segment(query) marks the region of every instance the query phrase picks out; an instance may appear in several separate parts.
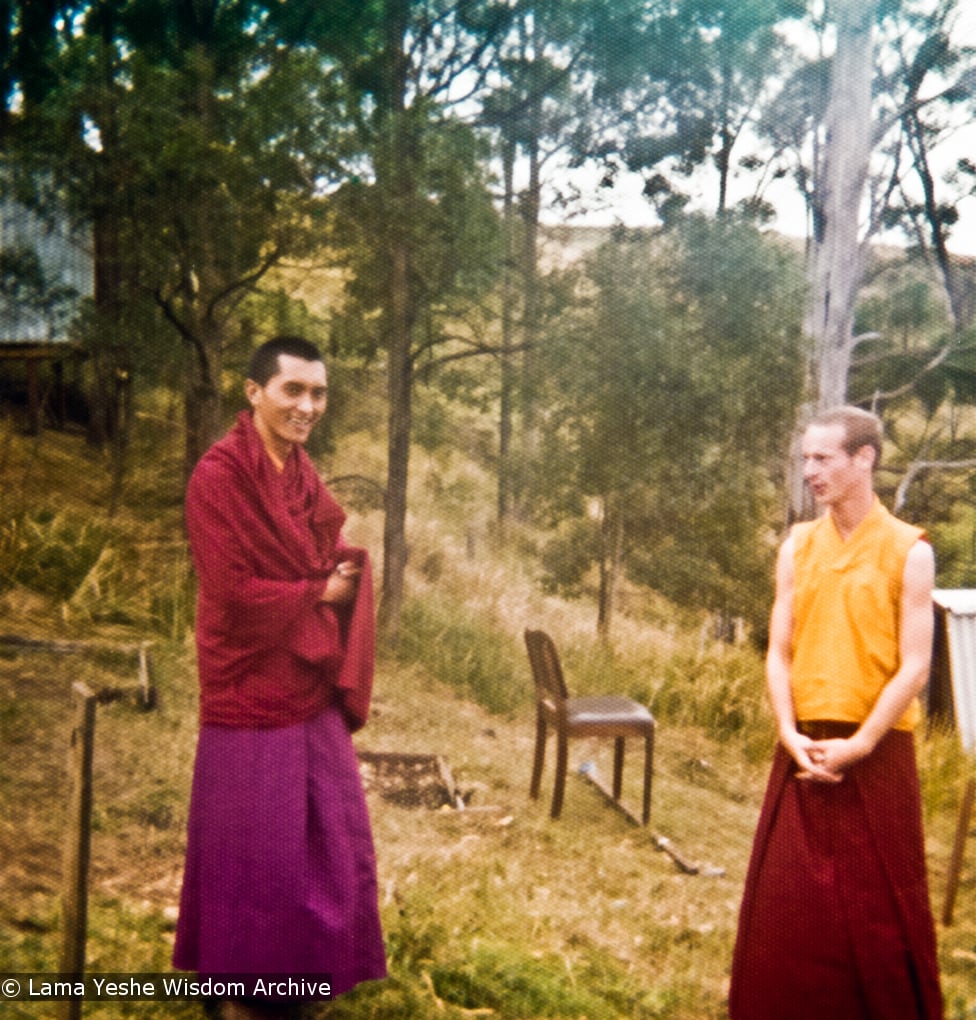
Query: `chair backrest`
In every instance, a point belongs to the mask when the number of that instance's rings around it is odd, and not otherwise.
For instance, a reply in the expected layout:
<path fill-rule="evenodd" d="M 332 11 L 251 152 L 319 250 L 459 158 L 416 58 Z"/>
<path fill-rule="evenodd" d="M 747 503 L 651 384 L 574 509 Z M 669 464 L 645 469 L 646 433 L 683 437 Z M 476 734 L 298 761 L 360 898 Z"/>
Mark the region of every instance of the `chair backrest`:
<path fill-rule="evenodd" d="M 526 629 L 524 635 L 534 681 L 537 701 L 547 702 L 554 708 L 558 710 L 568 697 L 568 693 L 564 680 L 558 654 L 552 640 L 545 631 Z"/>

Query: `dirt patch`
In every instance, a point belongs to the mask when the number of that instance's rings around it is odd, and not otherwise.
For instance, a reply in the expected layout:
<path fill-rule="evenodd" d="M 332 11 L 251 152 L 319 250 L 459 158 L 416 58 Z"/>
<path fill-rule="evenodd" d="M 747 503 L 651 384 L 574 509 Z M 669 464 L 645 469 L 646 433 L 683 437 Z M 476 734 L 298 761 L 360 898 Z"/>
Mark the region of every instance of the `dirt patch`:
<path fill-rule="evenodd" d="M 458 795 L 446 764 L 441 757 L 431 754 L 360 751 L 358 753 L 362 782 L 367 793 L 376 792 L 384 799 L 401 807 L 437 810 L 446 807 L 456 807 Z"/>

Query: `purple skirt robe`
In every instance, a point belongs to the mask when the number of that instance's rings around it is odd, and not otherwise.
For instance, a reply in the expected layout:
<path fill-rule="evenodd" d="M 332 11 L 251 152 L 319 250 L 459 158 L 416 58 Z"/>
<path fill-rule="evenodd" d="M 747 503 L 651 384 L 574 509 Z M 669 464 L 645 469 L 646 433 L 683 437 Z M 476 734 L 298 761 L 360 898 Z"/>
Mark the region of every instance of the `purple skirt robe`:
<path fill-rule="evenodd" d="M 378 912 L 376 868 L 370 825 L 355 752 L 342 710 L 333 705 L 311 721 L 271 729 L 242 729 L 206 725 L 201 728 L 190 806 L 187 854 L 173 965 L 206 976 L 249 974 L 280 976 L 303 974 L 329 976 L 333 995 L 347 991 L 360 982 L 386 976 L 385 954 Z"/>

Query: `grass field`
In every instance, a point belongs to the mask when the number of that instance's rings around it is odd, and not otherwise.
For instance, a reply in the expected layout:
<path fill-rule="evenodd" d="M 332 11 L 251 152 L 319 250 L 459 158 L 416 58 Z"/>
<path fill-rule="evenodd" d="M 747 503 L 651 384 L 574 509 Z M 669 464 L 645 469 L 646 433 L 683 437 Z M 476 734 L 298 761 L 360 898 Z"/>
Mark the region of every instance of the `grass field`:
<path fill-rule="evenodd" d="M 757 653 L 704 641 L 698 623 L 656 603 L 618 624 L 612 656 L 592 640 L 592 608 L 541 596 L 524 557 L 492 540 L 487 530 L 452 525 L 420 498 L 411 524 L 410 635 L 397 655 L 380 658 L 372 720 L 356 739 L 361 750 L 441 754 L 469 803 L 465 811 L 405 806 L 370 791 L 390 977 L 322 1009 L 322 1015 L 348 1018 L 459 1017 L 714 1020 L 723 1016 L 739 898 L 772 743 Z M 89 561 L 73 566 L 83 581 L 59 591 L 38 591 L 21 556 L 22 581 L 4 585 L 2 631 L 71 639 L 153 639 L 158 705 L 147 712 L 124 700 L 98 706 L 88 960 L 90 971 L 167 972 L 181 872 L 188 793 L 196 734 L 196 687 L 177 499 L 160 496 L 167 461 L 158 457 L 134 483 L 142 495 L 117 522 L 99 517 L 100 466 L 75 438 L 47 435 L 35 446 L 9 434 L 0 444 L 3 479 L 0 554 L 11 549 L 10 525 L 44 509 L 37 527 L 53 556 L 90 547 Z M 132 657 L 60 655 L 0 647 L 0 972 L 54 972 L 60 945 L 59 898 L 71 681 L 82 678 L 100 689 L 134 681 Z M 558 640 L 571 684 L 581 690 L 620 689 L 653 703 L 660 720 L 651 827 L 636 828 L 575 773 L 582 761 L 609 775 L 609 748 L 596 741 L 574 742 L 563 817 L 549 820 L 550 760 L 539 803 L 527 799 L 533 731 L 529 676 L 519 633 L 529 624 L 546 627 Z M 954 734 L 919 735 L 933 903 L 939 914 L 960 797 L 968 770 Z M 976 840 L 970 848 L 952 927 L 937 932 L 949 1020 L 976 1017 Z M 201 1016 L 197 1003 L 89 1003 L 86 1018 Z M 364 512 L 349 523 L 352 538 L 378 548 L 376 515 Z M 655 844 L 654 835 L 665 835 L 684 858 L 702 866 L 698 874 L 685 874 Z M 629 750 L 624 799 L 639 803 L 640 752 Z M 6 1003 L 3 1016 L 52 1017 L 51 1004 Z"/>

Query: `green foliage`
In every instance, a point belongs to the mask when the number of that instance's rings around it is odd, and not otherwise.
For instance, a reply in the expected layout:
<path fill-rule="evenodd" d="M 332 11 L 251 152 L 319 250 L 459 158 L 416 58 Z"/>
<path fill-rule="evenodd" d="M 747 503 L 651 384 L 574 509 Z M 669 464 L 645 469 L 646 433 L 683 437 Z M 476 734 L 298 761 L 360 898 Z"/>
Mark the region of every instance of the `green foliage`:
<path fill-rule="evenodd" d="M 500 229 L 479 159 L 484 155 L 483 145 L 469 128 L 459 123 L 434 125 L 423 120 L 431 112 L 424 105 L 401 114 L 414 139 L 410 165 L 387 169 L 390 175 L 371 183 L 353 179 L 334 195 L 331 204 L 333 232 L 331 238 L 345 264 L 354 270 L 346 284 L 348 300 L 334 320 L 333 339 L 340 350 L 371 357 L 402 337 L 394 337 L 394 294 L 410 322 L 416 324 L 414 347 L 426 357 L 417 361 L 421 368 L 439 346 L 449 341 L 447 324 L 451 317 L 459 320 L 493 282 L 500 263 Z M 403 254 L 407 266 L 404 278 L 397 279 L 390 254 L 394 243 Z M 382 131 L 374 141 L 374 158 L 381 162 L 391 141 Z"/>
<path fill-rule="evenodd" d="M 870 294 L 859 305 L 854 329 L 858 333 L 875 331 L 888 333 L 895 342 L 906 348 L 912 334 L 917 333 L 936 320 L 936 307 L 932 299 L 930 283 L 926 280 L 910 277 L 892 289 L 887 287 L 883 294 Z"/>
<path fill-rule="evenodd" d="M 740 451 L 752 462 L 782 455 L 786 430 L 791 427 L 802 381 L 803 347 L 800 314 L 806 291 L 802 262 L 790 247 L 731 217 L 714 221 L 692 216 L 681 227 L 675 282 L 689 298 L 688 312 L 701 360 L 700 383 L 709 395 L 707 424 L 723 437 L 719 447 L 724 457 Z"/>
<path fill-rule="evenodd" d="M 940 815 L 952 816 L 957 812 L 960 794 L 971 771 L 971 763 L 962 747 L 959 735 L 949 726 L 929 726 L 925 741 L 919 741 L 919 759 L 923 812 L 927 825 Z"/>
<path fill-rule="evenodd" d="M 531 691 L 524 679 L 524 653 L 501 628 L 483 620 L 473 611 L 439 598 L 435 600 L 414 599 L 406 604 L 403 615 L 402 631 L 397 648 L 397 657 L 401 662 L 422 664 L 432 675 L 493 712 L 508 713 L 526 702 Z"/>
<path fill-rule="evenodd" d="M 719 192 L 714 206 L 724 213 L 732 169 L 753 171 L 764 165 L 764 160 L 749 154 L 734 164 L 732 154 L 742 135 L 742 127 L 753 115 L 757 98 L 781 72 L 789 48 L 776 27 L 785 18 L 793 17 L 806 6 L 795 0 L 739 0 L 735 3 L 682 3 L 661 7 L 645 36 L 640 70 L 631 69 L 633 89 L 641 91 L 646 117 L 634 118 L 622 129 L 627 139 L 623 154 L 628 167 L 644 171 L 646 197 L 653 201 L 663 223 L 678 222 L 688 198 L 677 185 L 707 163 L 712 163 L 719 173 Z"/>
<path fill-rule="evenodd" d="M 587 558 L 609 570 L 618 554 L 631 577 L 686 606 L 723 610 L 759 621 L 767 613 L 768 583 L 782 462 L 801 385 L 802 272 L 792 253 L 731 218 L 716 222 L 690 218 L 674 235 L 652 242 L 645 236 L 620 232 L 587 262 L 588 300 L 569 310 L 546 344 L 550 409 L 537 473 L 539 501 L 548 509 L 550 526 L 565 522 L 545 553 L 549 577 L 556 590 L 571 591 L 585 571 Z"/>
<path fill-rule="evenodd" d="M 387 955 L 390 965 L 406 971 L 418 972 L 440 952 L 448 941 L 448 932 L 433 900 L 421 890 L 412 895 L 410 902 L 399 913 L 397 925 L 386 934 Z"/>
<path fill-rule="evenodd" d="M 648 706 L 654 706 L 665 675 L 668 655 L 656 652 L 639 654 L 630 650 L 622 654 L 605 642 L 596 641 L 583 644 L 571 644 L 560 649 L 560 657 L 573 695 L 593 695 L 609 693 L 620 693 Z"/>
<path fill-rule="evenodd" d="M 243 332 L 241 303 L 274 264 L 287 257 L 307 257 L 322 235 L 315 218 L 322 205 L 316 192 L 322 167 L 333 162 L 331 124 L 339 109 L 334 78 L 322 71 L 322 57 L 304 45 L 282 46 L 272 5 L 231 2 L 198 6 L 137 0 L 123 5 L 89 5 L 64 16 L 71 27 L 43 50 L 46 84 L 32 103 L 3 111 L 17 130 L 5 131 L 4 178 L 15 182 L 21 197 L 53 216 L 83 223 L 90 230 L 97 287 L 71 332 L 91 353 L 93 434 L 103 439 L 128 427 L 111 403 L 112 378 L 121 369 L 139 384 L 164 382 L 184 390 L 188 414 L 187 463 L 192 463 L 219 431 L 220 361 Z M 17 91 L 8 77 L 7 97 Z"/>
<path fill-rule="evenodd" d="M 725 989 L 738 901 L 774 733 L 764 702 L 761 658 L 751 647 L 721 648 L 697 631 L 702 614 L 682 613 L 659 598 L 641 617 L 663 633 L 652 638 L 637 622 L 615 648 L 584 638 L 581 610 L 533 595 L 525 571 L 486 555 L 473 562 L 451 554 L 447 539 L 429 547 L 441 556 L 441 573 L 409 607 L 400 642 L 409 668 L 381 660 L 377 677 L 377 711 L 363 735 L 367 747 L 434 750 L 445 756 L 462 788 L 476 791 L 470 806 L 500 806 L 504 811 L 416 813 L 378 797 L 371 809 L 381 873 L 381 903 L 391 976 L 342 997 L 321 1013 L 350 1020 L 432 1017 L 460 1020 L 488 1007 L 505 1020 L 585 1016 L 602 1020 L 716 1020 L 725 1015 Z M 122 702 L 98 707 L 93 866 L 104 879 L 91 893 L 88 947 L 91 968 L 167 973 L 194 747 L 198 721 L 192 650 L 185 631 L 176 627 L 153 649 L 160 695 L 158 709 L 144 714 Z M 133 660 L 43 660 L 0 655 L 0 810 L 18 824 L 5 830 L 11 889 L 0 923 L 0 962 L 11 972 L 53 973 L 57 965 L 64 742 L 70 729 L 64 685 L 81 670 L 92 685 L 126 685 L 133 680 Z M 577 776 L 570 776 L 562 821 L 548 817 L 552 746 L 540 802 L 527 799 L 532 720 L 527 664 L 514 620 L 541 603 L 560 645 L 567 676 L 577 692 L 622 691 L 652 706 L 659 721 L 652 825 L 690 859 L 727 869 L 725 877 L 683 876 L 654 846 L 651 833 L 629 824 Z M 185 583 L 186 565 L 174 536 L 180 532 L 160 437 L 138 460 L 139 517 L 112 528 L 111 545 L 128 554 L 138 540 L 150 546 L 133 584 L 160 594 Z M 955 734 L 920 734 L 918 744 L 936 895 L 941 892 L 938 865 L 948 856 L 968 765 Z M 48 432 L 37 447 L 15 434 L 5 455 L 9 478 L 14 449 L 31 448 L 34 503 L 67 478 L 62 513 L 77 535 L 84 520 L 99 533 L 97 504 L 84 503 L 77 478 L 91 466 L 79 438 Z M 954 927 L 938 932 L 950 1016 L 966 1016 L 973 899 L 963 885 Z M 84 1007 L 93 1020 L 199 1016 L 199 1003 L 90 1004 Z M 498 622 L 501 610 L 475 613 L 476 587 L 493 569 L 504 573 L 505 605 L 518 607 L 507 627 Z M 517 700 L 511 717 L 487 717 L 462 698 L 494 679 Z M 575 745 L 608 775 L 613 742 Z M 640 771 L 630 749 L 625 770 L 625 801 L 640 794 Z M 434 521 L 434 499 L 421 507 L 439 538 L 449 532 L 451 521 Z M 364 460 L 374 443 L 357 437 L 347 455 Z M 56 446 L 73 452 L 72 467 L 45 457 Z M 448 678 L 458 699 L 435 680 Z M 105 633 L 88 625 L 86 638 Z"/>
<path fill-rule="evenodd" d="M 43 265 L 36 251 L 30 248 L 10 245 L 0 252 L 0 307 L 7 306 L 13 309 L 27 310 L 43 313 L 50 323 L 56 323 L 57 332 L 61 332 L 79 295 L 72 287 L 54 284 L 46 278 Z"/>
<path fill-rule="evenodd" d="M 0 463 L 7 485 L 0 514 L 0 589 L 5 605 L 17 606 L 22 599 L 31 607 L 29 633 L 53 629 L 64 637 L 90 639 L 93 625 L 120 625 L 184 640 L 192 621 L 194 592 L 182 526 L 182 493 L 177 430 L 166 426 L 165 394 L 161 390 L 159 407 L 145 399 L 146 417 L 137 422 L 130 451 L 135 467 L 118 514 L 110 518 L 106 510 L 108 481 L 100 472 L 100 458 L 78 433 L 49 431 L 38 438 L 25 437 L 13 428 L 0 430 Z"/>
<path fill-rule="evenodd" d="M 973 484 L 958 485 L 959 497 L 952 501 L 949 519 L 927 525 L 936 554 L 939 586 L 945 588 L 976 588 L 976 511 L 974 507 Z M 935 515 L 915 512 L 912 518 L 922 520 L 932 520 Z M 942 495 L 943 487 L 939 486 L 939 495 Z M 919 504 L 913 500 L 913 510 Z M 918 487 L 913 494 L 918 495 Z"/>
<path fill-rule="evenodd" d="M 19 587 L 51 601 L 59 610 L 62 622 L 85 626 L 95 623 L 143 627 L 178 639 L 184 637 L 193 620 L 193 591 L 187 558 L 181 547 L 174 550 L 164 570 L 140 567 L 136 540 L 120 528 L 110 529 L 104 521 L 74 512 L 45 510 L 19 514 L 0 526 L 0 591 Z"/>
<path fill-rule="evenodd" d="M 582 594 L 584 578 L 598 556 L 597 535 L 591 521 L 572 519 L 563 523 L 543 547 L 540 558 L 544 573 L 540 582 L 545 591 L 571 598 L 577 598 Z"/>
<path fill-rule="evenodd" d="M 667 1010 L 677 1004 L 677 994 L 640 987 L 613 953 L 590 943 L 568 980 L 566 959 L 538 952 L 521 941 L 448 929 L 440 895 L 425 885 L 412 890 L 385 934 L 392 979 L 383 987 L 361 989 L 336 1005 L 340 1015 L 359 1016 L 354 1003 L 381 1005 L 379 1016 L 412 1016 L 424 1013 L 423 998 L 433 994 L 445 1016 L 462 1016 L 473 1010 L 491 1010 L 494 1015 L 511 1020 L 528 1017 L 628 1016 L 644 1020 L 671 1015 Z M 500 908 L 490 905 L 494 897 L 483 876 L 476 880 L 476 898 L 488 919 Z M 412 1005 L 418 1012 L 410 1013 L 407 1007 Z"/>
<path fill-rule="evenodd" d="M 884 403 L 889 417 L 917 398 L 928 416 L 934 415 L 945 401 L 953 396 L 969 401 L 972 396 L 972 353 L 964 337 L 951 337 L 951 323 L 943 303 L 933 295 L 935 280 L 918 258 L 888 261 L 878 260 L 874 275 L 858 305 L 854 331 L 867 338 L 858 346 L 849 377 L 849 392 L 853 402 L 863 402 L 881 393 L 892 394 Z M 936 357 L 937 352 L 948 345 L 952 348 L 948 356 Z"/>
<path fill-rule="evenodd" d="M 571 678 L 574 693 L 588 694 L 619 692 L 649 706 L 663 725 L 700 728 L 710 738 L 720 742 L 743 741 L 749 760 L 762 759 L 768 754 L 774 734 L 768 709 L 762 658 L 751 645 L 729 646 L 707 639 L 701 644 L 704 650 L 690 649 L 687 642 L 675 650 L 637 654 L 632 650 L 623 655 L 601 641 L 578 647 L 571 646 L 561 651 L 564 667 Z"/>

